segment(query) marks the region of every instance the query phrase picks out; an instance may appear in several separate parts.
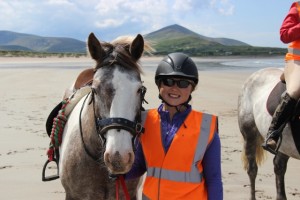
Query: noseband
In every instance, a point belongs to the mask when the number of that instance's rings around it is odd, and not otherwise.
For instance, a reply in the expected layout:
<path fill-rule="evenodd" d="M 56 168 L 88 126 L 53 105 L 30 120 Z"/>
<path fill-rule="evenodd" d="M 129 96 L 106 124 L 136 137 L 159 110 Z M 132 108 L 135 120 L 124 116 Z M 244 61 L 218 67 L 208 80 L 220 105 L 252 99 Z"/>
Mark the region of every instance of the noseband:
<path fill-rule="evenodd" d="M 98 134 L 101 138 L 103 142 L 104 144 L 106 140 L 104 136 L 108 130 L 114 129 L 121 130 L 119 129 L 125 130 L 131 133 L 133 137 L 134 138 L 139 135 L 139 134 L 144 132 L 144 129 L 141 123 L 141 111 L 144 110 L 142 106 L 143 103 L 146 102 L 144 98 L 145 96 L 146 91 L 146 87 L 142 86 L 139 90 L 140 98 L 140 106 L 137 114 L 135 118 L 135 121 L 131 121 L 127 119 L 115 117 L 116 118 L 107 118 L 103 119 L 99 117 L 96 117 L 95 111 L 95 107 L 94 109 L 94 113 L 96 125 L 96 127 Z M 93 97 L 95 95 L 94 91 L 93 93 Z"/>
<path fill-rule="evenodd" d="M 83 109 L 86 102 L 90 94 L 92 95 L 89 104 L 93 103 L 93 110 L 97 133 L 99 137 L 100 137 L 102 141 L 102 145 L 105 146 L 106 142 L 105 133 L 106 135 L 107 131 L 112 129 L 121 130 L 121 129 L 130 132 L 133 137 L 132 140 L 132 145 L 134 150 L 134 141 L 140 134 L 144 132 L 144 128 L 141 123 L 141 113 L 144 109 L 142 105 L 144 102 L 149 103 L 144 99 L 146 91 L 146 87 L 142 86 L 139 90 L 140 96 L 140 107 L 134 121 L 131 121 L 127 119 L 123 118 L 107 118 L 103 119 L 99 117 L 96 117 L 95 110 L 95 103 L 94 98 L 95 92 L 92 88 L 92 92 L 87 95 L 86 96 L 82 105 L 79 115 L 79 125 L 82 143 L 87 154 L 96 161 L 98 160 L 98 157 L 94 156 L 87 148 L 83 138 L 83 134 L 81 118 Z"/>

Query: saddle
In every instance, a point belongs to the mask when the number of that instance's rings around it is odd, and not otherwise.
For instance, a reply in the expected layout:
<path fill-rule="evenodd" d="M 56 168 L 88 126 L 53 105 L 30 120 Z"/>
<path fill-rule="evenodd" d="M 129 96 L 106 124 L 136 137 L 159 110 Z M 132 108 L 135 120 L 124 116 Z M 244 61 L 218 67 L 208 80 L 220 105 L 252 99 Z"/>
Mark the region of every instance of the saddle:
<path fill-rule="evenodd" d="M 269 113 L 272 117 L 275 112 L 275 111 L 281 100 L 281 97 L 284 92 L 286 92 L 286 86 L 285 82 L 283 78 L 285 77 L 281 76 L 281 79 L 276 85 L 271 92 L 267 100 L 266 105 L 268 113 Z M 299 100 L 295 109 L 294 114 L 290 121 L 289 121 L 291 128 L 293 138 L 295 142 L 295 145 L 299 153 L 300 153 L 300 133 L 299 135 L 300 129 L 300 119 L 299 121 L 300 113 L 300 105 Z"/>
<path fill-rule="evenodd" d="M 92 83 L 93 82 L 94 68 L 88 68 L 90 69 L 86 69 L 81 72 L 76 79 L 74 86 L 74 88 L 77 92 L 78 91 L 86 86 L 90 86 Z M 62 102 L 61 102 L 56 106 L 55 106 L 53 110 L 50 113 L 47 119 L 46 124 L 46 131 L 49 137 L 50 137 L 53 121 L 53 120 L 58 114 L 62 107 Z M 79 99 L 80 95 L 83 96 L 89 91 L 87 90 L 88 91 L 80 92 L 83 93 L 78 96 Z M 68 108 L 70 107 L 72 106 L 68 106 Z M 78 102 L 77 100 L 76 104 Z"/>
<path fill-rule="evenodd" d="M 91 85 L 91 84 L 93 80 L 94 73 L 94 71 L 95 73 L 94 68 L 88 68 L 90 69 L 86 69 L 79 74 L 76 80 L 74 85 L 74 89 L 78 90 L 79 89 L 82 87 L 89 85 Z"/>

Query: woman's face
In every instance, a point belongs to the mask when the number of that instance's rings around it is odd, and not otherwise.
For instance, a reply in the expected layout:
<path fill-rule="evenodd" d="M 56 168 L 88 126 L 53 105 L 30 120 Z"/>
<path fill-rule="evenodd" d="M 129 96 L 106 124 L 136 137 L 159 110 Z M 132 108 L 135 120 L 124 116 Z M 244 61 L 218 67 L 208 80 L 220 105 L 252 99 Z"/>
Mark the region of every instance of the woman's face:
<path fill-rule="evenodd" d="M 159 92 L 164 101 L 173 106 L 177 106 L 182 104 L 185 103 L 188 99 L 190 95 L 193 90 L 192 81 L 184 79 L 178 78 L 165 78 L 161 80 Z"/>

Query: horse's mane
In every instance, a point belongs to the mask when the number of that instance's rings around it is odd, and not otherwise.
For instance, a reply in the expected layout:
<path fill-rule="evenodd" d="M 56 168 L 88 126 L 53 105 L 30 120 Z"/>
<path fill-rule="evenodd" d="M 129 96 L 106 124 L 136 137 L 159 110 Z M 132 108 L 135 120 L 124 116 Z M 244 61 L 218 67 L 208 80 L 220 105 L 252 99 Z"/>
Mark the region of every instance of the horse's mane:
<path fill-rule="evenodd" d="M 104 48 L 106 53 L 105 57 L 104 62 L 97 66 L 96 69 L 97 69 L 105 65 L 109 65 L 118 64 L 126 68 L 135 70 L 139 73 L 142 73 L 141 67 L 139 62 L 131 57 L 129 50 L 130 46 L 134 39 L 134 37 L 130 36 L 120 36 L 114 40 L 110 43 L 105 42 L 101 42 L 102 47 Z M 146 52 L 150 54 L 155 51 L 151 46 L 150 42 L 146 41 L 144 41 L 144 52 Z"/>
<path fill-rule="evenodd" d="M 121 36 L 119 37 L 118 37 L 111 42 L 111 44 L 116 45 L 130 45 L 134 39 L 134 37 L 132 36 Z M 155 51 L 150 42 L 144 39 L 144 52 L 151 54 Z"/>

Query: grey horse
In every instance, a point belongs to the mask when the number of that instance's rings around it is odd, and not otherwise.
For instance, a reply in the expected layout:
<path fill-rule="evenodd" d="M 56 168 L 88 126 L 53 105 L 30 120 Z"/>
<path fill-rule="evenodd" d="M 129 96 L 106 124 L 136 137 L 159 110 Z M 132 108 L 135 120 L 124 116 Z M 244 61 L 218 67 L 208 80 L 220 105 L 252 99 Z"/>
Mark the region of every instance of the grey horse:
<path fill-rule="evenodd" d="M 268 112 L 266 108 L 266 103 L 269 95 L 275 86 L 280 80 L 280 77 L 283 72 L 282 69 L 274 68 L 265 68 L 254 73 L 245 81 L 238 99 L 238 117 L 239 127 L 243 137 L 244 141 L 243 157 L 244 167 L 248 174 L 251 186 L 251 200 L 255 200 L 255 180 L 257 175 L 258 167 L 263 161 L 265 151 L 261 147 L 271 122 L 272 117 Z M 274 169 L 276 180 L 276 189 L 277 193 L 276 198 L 278 200 L 286 200 L 284 177 L 286 170 L 289 157 L 300 159 L 300 156 L 294 141 L 289 123 L 283 130 L 282 138 L 282 142 L 277 155 L 273 158 Z"/>
<path fill-rule="evenodd" d="M 136 136 L 137 132 L 141 132 L 142 128 L 140 124 L 141 106 L 145 89 L 142 84 L 141 77 L 141 69 L 138 62 L 142 55 L 144 50 L 145 44 L 143 37 L 138 35 L 134 38 L 123 37 L 117 39 L 110 43 L 101 42 L 96 38 L 94 34 L 90 34 L 88 40 L 88 47 L 90 55 L 96 62 L 91 88 L 91 92 L 87 94 L 79 101 L 70 114 L 67 122 L 65 126 L 60 149 L 59 172 L 61 181 L 66 193 L 66 200 L 127 199 L 129 194 L 130 199 L 136 199 L 138 180 L 125 181 L 127 190 L 117 190 L 119 184 L 120 189 L 122 185 L 115 178 L 118 174 L 123 174 L 129 171 L 134 161 L 134 148 L 133 141 Z"/>

